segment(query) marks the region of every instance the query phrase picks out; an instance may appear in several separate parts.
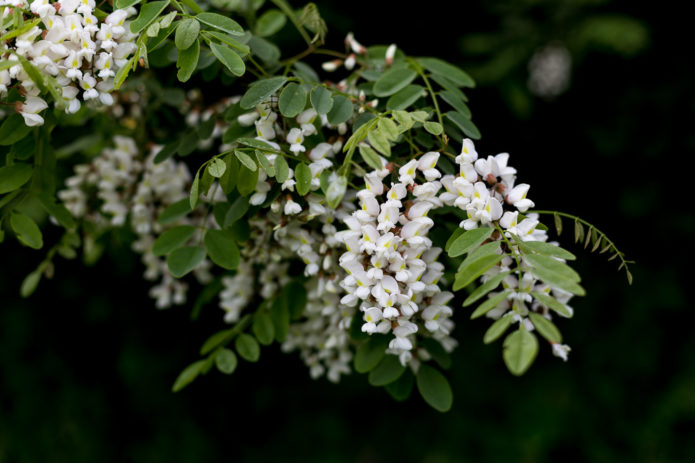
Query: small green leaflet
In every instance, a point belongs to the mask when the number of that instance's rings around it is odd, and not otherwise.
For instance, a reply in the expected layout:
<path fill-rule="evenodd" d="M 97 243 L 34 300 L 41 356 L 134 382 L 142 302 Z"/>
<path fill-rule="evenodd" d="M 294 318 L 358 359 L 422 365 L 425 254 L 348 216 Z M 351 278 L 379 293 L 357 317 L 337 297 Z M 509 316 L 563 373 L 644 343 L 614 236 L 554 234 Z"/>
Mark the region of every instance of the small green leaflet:
<path fill-rule="evenodd" d="M 379 130 L 372 130 L 368 132 L 368 139 L 370 144 L 379 152 L 388 158 L 391 154 L 390 144 L 388 140 L 384 134 Z"/>
<path fill-rule="evenodd" d="M 255 150 L 255 152 L 258 163 L 265 172 L 268 177 L 275 177 L 275 166 L 269 160 L 265 154 L 262 150 Z"/>
<path fill-rule="evenodd" d="M 159 236 L 158 236 L 153 245 L 152 252 L 155 256 L 163 256 L 182 246 L 195 234 L 196 227 L 183 225 L 171 228 L 165 231 Z"/>
<path fill-rule="evenodd" d="M 385 351 L 388 345 L 388 337 L 385 335 L 375 334 L 370 336 L 370 338 L 357 349 L 354 360 L 354 364 L 355 370 L 359 373 L 366 373 L 376 367 L 385 355 Z"/>
<path fill-rule="evenodd" d="M 450 354 L 445 350 L 441 343 L 433 338 L 425 338 L 420 341 L 421 348 L 423 348 L 431 355 L 433 360 L 437 362 L 441 368 L 446 369 L 451 368 L 452 360 Z"/>
<path fill-rule="evenodd" d="M 523 329 L 520 329 L 507 336 L 504 342 L 503 349 L 503 359 L 510 372 L 514 375 L 519 376 L 523 374 L 530 366 L 533 362 L 538 352 L 538 342 L 535 336 L 531 333 Z"/>
<path fill-rule="evenodd" d="M 487 344 L 491 343 L 498 339 L 508 328 L 512 324 L 513 320 L 513 316 L 510 312 L 510 314 L 504 316 L 495 321 L 489 328 L 484 335 L 483 342 Z"/>
<path fill-rule="evenodd" d="M 237 268 L 240 262 L 240 254 L 233 235 L 228 230 L 211 230 L 206 231 L 204 242 L 205 248 L 210 258 L 214 263 L 227 270 L 233 270 Z"/>
<path fill-rule="evenodd" d="M 414 384 L 414 375 L 407 369 L 400 377 L 399 379 L 389 384 L 385 387 L 386 391 L 397 401 L 401 402 L 407 399 L 411 394 Z"/>
<path fill-rule="evenodd" d="M 254 317 L 254 321 L 252 326 L 252 330 L 258 341 L 263 345 L 269 345 L 273 342 L 275 335 L 275 329 L 271 317 L 265 313 L 258 311 Z"/>
<path fill-rule="evenodd" d="M 439 135 L 443 132 L 443 128 L 441 124 L 431 121 L 429 121 L 424 123 L 424 127 L 426 131 L 434 135 Z"/>
<path fill-rule="evenodd" d="M 567 318 L 571 318 L 573 314 L 566 306 L 550 295 L 534 291 L 530 294 L 534 297 L 542 304 L 554 311 L 560 315 Z"/>
<path fill-rule="evenodd" d="M 556 326 L 549 320 L 543 316 L 537 313 L 529 313 L 529 317 L 534 326 L 539 333 L 547 340 L 552 343 L 562 343 L 562 336 L 560 332 Z"/>
<path fill-rule="evenodd" d="M 461 87 L 475 87 L 475 82 L 466 72 L 457 67 L 437 58 L 419 58 L 418 61 L 425 69 L 436 75 L 442 76 Z"/>
<path fill-rule="evenodd" d="M 262 102 L 284 85 L 288 78 L 279 76 L 257 81 L 250 85 L 249 88 L 240 101 L 240 106 L 244 109 L 249 109 L 253 108 L 258 104 Z"/>
<path fill-rule="evenodd" d="M 359 150 L 360 154 L 363 159 L 371 168 L 375 170 L 379 170 L 383 167 L 379 157 L 377 153 L 365 143 L 361 143 L 359 146 Z"/>
<path fill-rule="evenodd" d="M 289 330 L 290 318 L 289 308 L 284 297 L 276 297 L 270 308 L 270 316 L 272 320 L 274 328 L 276 341 L 283 342 L 287 336 Z"/>
<path fill-rule="evenodd" d="M 417 74 L 414 70 L 406 68 L 392 68 L 381 75 L 381 77 L 375 82 L 373 90 L 374 94 L 379 97 L 386 97 L 394 94 L 405 87 L 413 81 L 417 75 Z"/>
<path fill-rule="evenodd" d="M 190 202 L 188 198 L 185 198 L 172 204 L 166 208 L 158 218 L 158 223 L 162 225 L 166 225 L 171 223 L 182 217 L 191 211 Z"/>
<path fill-rule="evenodd" d="M 20 292 L 21 297 L 25 298 L 30 296 L 36 289 L 40 281 L 42 275 L 41 270 L 37 269 L 26 276 L 21 285 Z"/>
<path fill-rule="evenodd" d="M 454 123 L 459 128 L 468 136 L 472 139 L 477 140 L 481 138 L 481 134 L 479 130 L 471 120 L 467 118 L 462 114 L 458 112 L 450 112 L 445 113 L 445 117 Z"/>
<path fill-rule="evenodd" d="M 331 92 L 323 86 L 317 86 L 311 91 L 310 96 L 310 100 L 312 105 L 316 111 L 320 114 L 327 114 L 332 108 L 334 103 Z"/>
<path fill-rule="evenodd" d="M 467 286 L 475 280 L 486 271 L 499 262 L 505 255 L 486 255 L 472 262 L 459 272 L 456 275 L 456 277 L 453 288 L 455 292 Z"/>
<path fill-rule="evenodd" d="M 477 318 L 485 314 L 491 310 L 495 308 L 509 296 L 513 292 L 509 289 L 504 291 L 489 298 L 481 304 L 478 307 L 473 313 L 470 318 L 473 319 Z"/>
<path fill-rule="evenodd" d="M 247 168 L 252 171 L 257 171 L 257 166 L 254 160 L 249 155 L 242 151 L 236 150 L 235 149 L 234 153 L 238 160 Z"/>
<path fill-rule="evenodd" d="M 303 163 L 299 163 L 295 168 L 296 190 L 299 195 L 304 196 L 310 191 L 311 183 L 313 177 L 310 169 L 307 165 Z"/>
<path fill-rule="evenodd" d="M 222 348 L 215 356 L 215 364 L 218 369 L 221 373 L 228 374 L 232 374 L 235 370 L 238 364 L 238 360 L 236 354 L 231 350 L 226 348 Z"/>
<path fill-rule="evenodd" d="M 466 307 L 474 303 L 491 291 L 495 289 L 502 281 L 505 277 L 511 273 L 510 271 L 506 271 L 495 276 L 489 279 L 470 294 L 463 303 L 463 307 Z"/>
<path fill-rule="evenodd" d="M 137 34 L 146 29 L 162 12 L 169 4 L 169 0 L 159 0 L 161 1 L 148 2 L 140 8 L 140 14 L 135 20 L 130 23 L 130 31 L 135 34 Z"/>
<path fill-rule="evenodd" d="M 370 371 L 368 379 L 370 384 L 374 386 L 385 386 L 399 379 L 406 369 L 400 362 L 397 356 L 393 355 L 385 355 L 379 364 L 375 368 Z"/>
<path fill-rule="evenodd" d="M 449 257 L 457 257 L 466 253 L 472 249 L 478 246 L 491 236 L 494 230 L 492 227 L 481 227 L 464 232 L 452 242 L 448 250 Z"/>
<path fill-rule="evenodd" d="M 221 178 L 226 170 L 226 164 L 223 160 L 219 158 L 214 158 L 208 165 L 207 169 L 211 176 L 215 178 Z"/>
<path fill-rule="evenodd" d="M 170 253 L 167 258 L 167 264 L 170 271 L 174 277 L 181 278 L 199 265 L 204 259 L 206 254 L 204 249 L 197 247 L 180 247 Z"/>
<path fill-rule="evenodd" d="M 31 127 L 26 125 L 22 116 L 18 114 L 12 114 L 0 124 L 0 146 L 8 146 L 14 144 L 25 137 L 31 131 Z"/>
<path fill-rule="evenodd" d="M 416 381 L 419 392 L 425 401 L 436 410 L 441 412 L 445 412 L 449 410 L 453 403 L 453 394 L 448 381 L 444 375 L 436 369 L 424 363 L 421 364 L 417 374 Z"/>
<path fill-rule="evenodd" d="M 43 247 L 43 240 L 41 232 L 36 223 L 29 217 L 25 215 L 16 213 L 13 212 L 10 216 L 10 225 L 18 240 L 24 245 L 33 249 L 39 249 Z"/>
<path fill-rule="evenodd" d="M 251 362 L 258 362 L 260 355 L 260 347 L 255 338 L 250 335 L 242 332 L 235 340 L 235 347 L 238 354 L 245 360 Z"/>
<path fill-rule="evenodd" d="M 402 110 L 411 106 L 425 94 L 425 88 L 419 85 L 412 84 L 406 86 L 391 96 L 387 101 L 386 108 L 390 110 Z"/>
<path fill-rule="evenodd" d="M 8 166 L 0 167 L 0 194 L 8 193 L 17 189 L 28 182 L 32 178 L 33 169 L 30 164 L 20 163 L 19 163 Z"/>
<path fill-rule="evenodd" d="M 347 121 L 351 117 L 354 110 L 353 105 L 349 99 L 341 95 L 336 95 L 333 99 L 333 105 L 331 109 L 327 114 L 328 122 L 334 126 Z"/>
<path fill-rule="evenodd" d="M 198 37 L 200 29 L 200 22 L 193 18 L 182 20 L 176 29 L 175 38 L 175 45 L 179 50 L 184 50 L 190 47 Z"/>
<path fill-rule="evenodd" d="M 272 35 L 279 31 L 285 25 L 287 18 L 282 12 L 276 9 L 272 9 L 267 11 L 260 17 L 256 23 L 255 34 L 260 37 L 267 37 Z"/>
<path fill-rule="evenodd" d="M 579 285 L 580 277 L 575 271 L 565 264 L 551 257 L 536 254 L 524 255 L 524 259 L 532 266 L 531 270 L 537 277 L 550 285 L 570 292 L 576 295 L 583 296 L 585 293 L 584 289 Z"/>
<path fill-rule="evenodd" d="M 470 119 L 472 115 L 470 110 L 464 101 L 459 96 L 452 92 L 448 91 L 444 91 L 439 94 L 441 98 L 459 113 L 463 115 L 465 118 Z"/>
<path fill-rule="evenodd" d="M 533 253 L 554 257 L 558 257 L 567 260 L 575 260 L 576 256 L 570 252 L 558 246 L 546 242 L 532 241 L 525 242 L 519 240 L 517 243 L 523 252 L 528 254 Z"/>
<path fill-rule="evenodd" d="M 199 187 L 200 184 L 199 175 L 197 172 L 192 183 L 189 197 L 190 209 L 195 209 L 198 203 L 200 194 Z"/>
<path fill-rule="evenodd" d="M 485 256 L 497 254 L 500 249 L 501 245 L 501 241 L 491 241 L 480 246 L 470 251 L 468 255 L 464 261 L 460 265 L 457 270 L 457 272 L 463 271 L 466 268 L 473 262 Z"/>
<path fill-rule="evenodd" d="M 283 156 L 279 155 L 275 158 L 274 164 L 276 175 L 276 180 L 281 183 L 285 182 L 289 176 L 289 167 L 286 161 Z"/>
<path fill-rule="evenodd" d="M 240 76 L 244 74 L 245 70 L 245 64 L 239 55 L 230 48 L 224 45 L 213 42 L 210 42 L 209 45 L 212 52 L 223 65 L 235 76 Z"/>
<path fill-rule="evenodd" d="M 285 87 L 281 93 L 278 102 L 280 111 L 284 117 L 294 117 L 304 110 L 307 98 L 307 94 L 303 87 L 297 83 L 291 82 Z"/>
<path fill-rule="evenodd" d="M 197 14 L 196 18 L 197 20 L 209 26 L 231 35 L 243 35 L 245 30 L 235 21 L 219 14 L 207 12 Z"/>
<path fill-rule="evenodd" d="M 172 392 L 177 392 L 182 389 L 193 381 L 201 372 L 203 368 L 206 363 L 206 360 L 198 360 L 187 367 L 180 373 L 175 382 L 172 388 Z"/>
<path fill-rule="evenodd" d="M 192 45 L 186 49 L 178 51 L 177 66 L 178 70 L 177 75 L 179 81 L 184 82 L 189 80 L 197 66 L 200 55 L 200 43 L 197 38 Z"/>
<path fill-rule="evenodd" d="M 170 143 L 169 143 L 162 148 L 156 155 L 154 159 L 154 163 L 158 164 L 172 157 L 176 153 L 178 149 L 180 144 L 180 140 L 176 140 Z"/>
<path fill-rule="evenodd" d="M 252 170 L 243 165 L 240 165 L 237 185 L 237 189 L 239 193 L 243 196 L 247 196 L 256 191 L 256 187 L 258 179 L 259 174 L 257 169 Z"/>

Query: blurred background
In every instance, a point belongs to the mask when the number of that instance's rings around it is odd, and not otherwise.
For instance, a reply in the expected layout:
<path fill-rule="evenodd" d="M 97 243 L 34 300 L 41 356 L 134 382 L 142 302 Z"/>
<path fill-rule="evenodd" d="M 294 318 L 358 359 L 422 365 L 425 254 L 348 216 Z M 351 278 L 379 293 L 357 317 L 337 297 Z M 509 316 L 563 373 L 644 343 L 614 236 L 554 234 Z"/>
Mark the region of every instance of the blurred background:
<path fill-rule="evenodd" d="M 685 50 L 686 15 L 650 2 L 594 0 L 536 0 L 455 2 L 430 0 L 413 9 L 395 1 L 355 1 L 317 3 L 329 26 L 329 45 L 340 48 L 349 30 L 365 45 L 396 43 L 409 54 L 439 56 L 458 64 L 475 76 L 479 87 L 468 92 L 474 120 L 484 136 L 476 147 L 483 156 L 509 150 L 520 180 L 532 184 L 530 196 L 541 209 L 556 209 L 579 215 L 606 232 L 636 264 L 631 288 L 615 262 L 582 250 L 566 232 L 560 240 L 580 257 L 578 266 L 589 295 L 574 300 L 575 318 L 558 323 L 573 351 L 565 364 L 543 347 L 532 369 L 523 378 L 512 377 L 501 362 L 501 344 L 482 345 L 485 322 L 469 320 L 465 310 L 456 317 L 459 343 L 450 377 L 455 396 L 454 407 L 447 415 L 430 410 L 418 396 L 396 404 L 384 391 L 370 388 L 364 376 L 351 375 L 337 387 L 324 380 L 312 381 L 297 355 L 282 355 L 276 347 L 263 349 L 260 364 L 242 363 L 232 377 L 211 373 L 174 396 L 169 389 L 182 368 L 197 358 L 198 346 L 221 325 L 221 311 L 206 306 L 197 322 L 190 321 L 190 307 L 157 311 L 149 298 L 138 259 L 120 247 L 89 269 L 76 262 L 58 261 L 56 279 L 42 281 L 38 293 L 24 301 L 17 294 L 22 280 L 42 258 L 9 240 L 2 245 L 0 275 L 0 462 L 191 461 L 412 462 L 695 462 L 695 311 L 687 305 L 695 221 L 688 200 L 692 175 L 685 162 L 695 147 L 692 52 Z M 290 50 L 301 47 L 289 26 L 279 34 Z"/>

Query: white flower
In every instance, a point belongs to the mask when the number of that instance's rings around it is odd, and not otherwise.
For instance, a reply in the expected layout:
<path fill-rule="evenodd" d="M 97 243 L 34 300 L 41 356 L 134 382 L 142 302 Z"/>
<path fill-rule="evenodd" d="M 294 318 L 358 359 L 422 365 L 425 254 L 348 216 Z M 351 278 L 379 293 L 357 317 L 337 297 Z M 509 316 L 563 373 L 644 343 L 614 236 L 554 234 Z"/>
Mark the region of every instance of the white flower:
<path fill-rule="evenodd" d="M 568 354 L 571 350 L 571 349 L 568 345 L 564 344 L 553 343 L 552 346 L 553 351 L 553 355 L 560 357 L 563 361 L 567 361 L 568 359 Z"/>
<path fill-rule="evenodd" d="M 418 159 L 414 159 L 403 165 L 399 170 L 399 181 L 408 185 L 414 183 L 416 173 L 416 169 L 418 165 Z"/>
<path fill-rule="evenodd" d="M 529 208 L 534 207 L 534 202 L 526 198 L 527 193 L 530 187 L 531 186 L 527 184 L 523 183 L 514 187 L 511 192 L 507 195 L 506 200 L 508 203 L 513 204 L 521 213 L 526 212 Z"/>
<path fill-rule="evenodd" d="M 288 199 L 284 207 L 284 211 L 285 215 L 294 215 L 300 213 L 302 210 L 301 206 L 297 203 L 292 200 L 293 199 Z"/>
<path fill-rule="evenodd" d="M 290 150 L 294 153 L 304 152 L 306 149 L 302 144 L 304 137 L 303 133 L 302 133 L 301 129 L 297 128 L 292 128 L 287 135 L 287 142 L 290 143 Z"/>
<path fill-rule="evenodd" d="M 428 152 L 420 158 L 420 160 L 418 163 L 418 169 L 422 171 L 427 181 L 432 181 L 437 179 L 441 177 L 441 173 L 436 169 L 436 164 L 439 158 L 440 154 L 437 152 Z"/>
<path fill-rule="evenodd" d="M 396 44 L 391 44 L 387 49 L 385 55 L 385 65 L 388 67 L 392 64 L 395 56 L 396 50 L 397 49 Z"/>
<path fill-rule="evenodd" d="M 43 124 L 44 120 L 38 113 L 48 107 L 47 103 L 39 97 L 31 96 L 26 98 L 25 102 L 21 105 L 20 112 L 27 126 L 38 126 Z"/>

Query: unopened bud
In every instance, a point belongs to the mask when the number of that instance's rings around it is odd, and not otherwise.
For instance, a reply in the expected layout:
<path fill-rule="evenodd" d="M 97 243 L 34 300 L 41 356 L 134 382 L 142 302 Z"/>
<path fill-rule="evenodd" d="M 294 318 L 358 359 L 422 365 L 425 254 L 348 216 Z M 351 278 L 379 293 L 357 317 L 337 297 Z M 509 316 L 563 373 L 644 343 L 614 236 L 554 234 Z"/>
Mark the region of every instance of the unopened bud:
<path fill-rule="evenodd" d="M 332 72 L 342 65 L 343 61 L 339 59 L 338 59 L 322 63 L 322 69 L 327 72 Z"/>
<path fill-rule="evenodd" d="M 347 59 L 346 59 L 344 64 L 346 69 L 351 70 L 353 69 L 356 63 L 356 57 L 354 53 L 351 53 Z"/>
<path fill-rule="evenodd" d="M 395 44 L 391 44 L 387 49 L 385 57 L 385 63 L 388 68 L 393 62 L 395 55 L 396 50 L 397 48 Z"/>

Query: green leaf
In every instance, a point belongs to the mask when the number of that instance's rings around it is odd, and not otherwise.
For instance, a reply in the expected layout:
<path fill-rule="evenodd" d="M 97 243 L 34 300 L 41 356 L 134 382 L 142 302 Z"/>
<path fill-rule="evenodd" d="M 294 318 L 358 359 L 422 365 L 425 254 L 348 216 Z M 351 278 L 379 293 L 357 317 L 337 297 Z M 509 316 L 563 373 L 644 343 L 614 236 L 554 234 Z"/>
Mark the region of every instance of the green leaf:
<path fill-rule="evenodd" d="M 29 217 L 25 215 L 16 213 L 13 212 L 10 216 L 10 225 L 18 240 L 25 246 L 35 249 L 39 249 L 43 247 L 43 240 L 41 232 L 36 223 Z"/>
<path fill-rule="evenodd" d="M 218 44 L 214 42 L 210 42 L 209 45 L 212 52 L 223 65 L 235 76 L 240 76 L 244 74 L 245 70 L 245 65 L 241 57 L 234 51 L 230 48 L 224 45 Z"/>
<path fill-rule="evenodd" d="M 473 319 L 477 318 L 485 314 L 496 307 L 510 295 L 512 291 L 508 289 L 504 291 L 489 298 L 477 307 L 473 313 L 470 318 Z"/>
<path fill-rule="evenodd" d="M 248 211 L 249 207 L 249 203 L 247 197 L 240 196 L 234 201 L 229 209 L 225 215 L 223 226 L 225 228 L 229 227 L 242 217 Z"/>
<path fill-rule="evenodd" d="M 573 315 L 566 305 L 560 302 L 556 299 L 550 295 L 535 291 L 530 294 L 536 298 L 539 302 L 560 315 L 570 319 Z"/>
<path fill-rule="evenodd" d="M 368 139 L 370 144 L 378 151 L 385 156 L 388 157 L 391 155 L 391 151 L 390 144 L 387 138 L 381 131 L 377 130 L 373 130 L 368 132 Z"/>
<path fill-rule="evenodd" d="M 354 109 L 352 102 L 347 98 L 341 95 L 336 95 L 333 99 L 333 105 L 331 109 L 327 114 L 327 119 L 330 124 L 335 126 L 347 121 L 352 116 Z"/>
<path fill-rule="evenodd" d="M 501 245 L 501 241 L 493 241 L 482 245 L 470 251 L 467 257 L 460 265 L 457 270 L 458 273 L 463 270 L 467 267 L 473 262 L 480 258 L 485 256 L 497 254 L 500 249 Z"/>
<path fill-rule="evenodd" d="M 386 108 L 390 110 L 402 110 L 408 108 L 424 95 L 425 88 L 419 85 L 412 84 L 406 86 L 391 96 L 387 101 Z"/>
<path fill-rule="evenodd" d="M 436 58 L 419 58 L 418 61 L 425 69 L 436 75 L 442 76 L 461 87 L 475 87 L 475 82 L 466 72 L 455 66 Z"/>
<path fill-rule="evenodd" d="M 212 27 L 228 34 L 237 36 L 245 34 L 243 28 L 235 21 L 229 18 L 216 13 L 204 12 L 196 15 L 196 19 L 206 25 Z"/>
<path fill-rule="evenodd" d="M 180 218 L 184 216 L 191 211 L 190 202 L 189 198 L 184 198 L 172 204 L 166 208 L 158 218 L 158 223 L 162 225 L 166 225 L 174 222 Z"/>
<path fill-rule="evenodd" d="M 203 34 L 208 37 L 212 37 L 218 41 L 227 45 L 233 49 L 242 56 L 248 55 L 250 52 L 249 46 L 243 43 L 229 35 L 214 31 L 204 31 Z"/>
<path fill-rule="evenodd" d="M 281 114 L 287 117 L 295 117 L 302 111 L 303 111 L 306 104 L 307 94 L 303 87 L 297 83 L 291 82 L 283 90 L 280 95 L 278 103 Z"/>
<path fill-rule="evenodd" d="M 535 254 L 531 254 L 524 257 L 531 267 L 532 273 L 549 285 L 556 287 L 580 296 L 584 295 L 585 291 L 578 283 L 580 279 L 579 275 L 567 265 L 551 257 Z"/>
<path fill-rule="evenodd" d="M 490 227 L 481 227 L 464 232 L 453 241 L 449 247 L 448 251 L 449 257 L 457 257 L 466 253 L 472 249 L 478 246 L 491 236 L 494 231 L 494 229 Z"/>
<path fill-rule="evenodd" d="M 388 337 L 384 335 L 375 334 L 370 336 L 369 340 L 359 346 L 355 354 L 354 363 L 355 370 L 359 373 L 365 373 L 370 371 L 377 366 L 384 356 L 386 348 L 388 347 Z"/>
<path fill-rule="evenodd" d="M 464 101 L 459 96 L 452 92 L 446 91 L 442 91 L 439 95 L 443 100 L 455 109 L 458 113 L 462 114 L 465 118 L 470 119 L 472 115 L 470 110 Z"/>
<path fill-rule="evenodd" d="M 215 178 L 221 178 L 226 170 L 226 164 L 223 160 L 219 158 L 214 158 L 208 165 L 207 169 L 211 176 Z"/>
<path fill-rule="evenodd" d="M 505 255 L 486 255 L 472 262 L 462 270 L 456 274 L 456 277 L 453 288 L 455 292 L 467 286 L 481 275 L 499 262 Z"/>
<path fill-rule="evenodd" d="M 239 172 L 239 163 L 235 156 L 230 153 L 224 157 L 224 159 L 226 166 L 225 172 L 219 181 L 222 190 L 225 195 L 229 195 L 233 191 L 236 186 Z"/>
<path fill-rule="evenodd" d="M 402 374 L 398 380 L 389 384 L 385 387 L 386 390 L 395 400 L 400 402 L 406 400 L 410 395 L 412 391 L 414 384 L 414 375 L 408 370 L 403 374 Z"/>
<path fill-rule="evenodd" d="M 562 343 L 562 336 L 560 332 L 556 326 L 549 320 L 540 314 L 531 312 L 529 313 L 529 317 L 534 326 L 539 333 L 547 340 L 552 343 Z"/>
<path fill-rule="evenodd" d="M 311 170 L 307 165 L 303 163 L 299 163 L 295 168 L 296 190 L 299 195 L 304 196 L 310 191 L 311 183 L 313 177 Z"/>
<path fill-rule="evenodd" d="M 157 256 L 163 256 L 182 246 L 195 234 L 196 227 L 184 225 L 171 228 L 163 232 L 154 242 L 152 250 L 153 254 Z"/>
<path fill-rule="evenodd" d="M 408 112 L 396 110 L 392 112 L 393 117 L 399 124 L 398 131 L 402 133 L 408 130 L 412 127 L 414 123 L 412 118 Z"/>
<path fill-rule="evenodd" d="M 235 149 L 234 153 L 238 160 L 248 169 L 252 171 L 256 171 L 257 167 L 256 162 L 249 155 L 242 151 L 236 150 Z"/>
<path fill-rule="evenodd" d="M 370 371 L 368 379 L 370 384 L 374 386 L 385 386 L 399 379 L 407 368 L 401 364 L 397 356 L 393 355 L 385 355 L 379 364 L 375 368 Z"/>
<path fill-rule="evenodd" d="M 138 4 L 142 0 L 115 0 L 114 5 L 115 9 L 126 9 L 131 6 Z"/>
<path fill-rule="evenodd" d="M 286 338 L 289 330 L 290 318 L 289 309 L 285 297 L 276 297 L 271 306 L 270 311 L 270 315 L 273 322 L 275 333 L 275 340 L 282 343 Z"/>
<path fill-rule="evenodd" d="M 392 141 L 396 141 L 399 136 L 399 132 L 398 128 L 396 124 L 392 119 L 381 117 L 378 121 L 378 130 L 384 134 L 388 140 Z"/>
<path fill-rule="evenodd" d="M 240 165 L 238 178 L 237 189 L 242 196 L 247 196 L 256 191 L 256 187 L 258 180 L 258 169 L 252 170 L 248 169 L 245 165 Z"/>
<path fill-rule="evenodd" d="M 240 254 L 232 233 L 226 230 L 217 230 L 211 229 L 206 232 L 204 240 L 205 249 L 210 258 L 214 263 L 227 270 L 233 270 L 237 268 L 240 262 Z"/>
<path fill-rule="evenodd" d="M 197 38 L 192 45 L 186 49 L 178 51 L 177 66 L 178 70 L 177 77 L 179 81 L 184 82 L 189 80 L 197 66 L 200 55 L 200 42 Z"/>
<path fill-rule="evenodd" d="M 240 102 L 240 106 L 244 109 L 249 109 L 253 108 L 258 104 L 264 101 L 284 85 L 287 80 L 286 77 L 279 76 L 257 81 L 250 85 L 248 91 L 245 93 Z"/>
<path fill-rule="evenodd" d="M 7 193 L 18 189 L 29 181 L 32 177 L 33 169 L 30 164 L 18 163 L 8 166 L 0 167 L 0 194 Z"/>
<path fill-rule="evenodd" d="M 226 348 L 222 348 L 215 356 L 215 364 L 218 369 L 221 373 L 228 374 L 232 374 L 235 370 L 238 364 L 238 360 L 236 354 L 231 350 Z"/>
<path fill-rule="evenodd" d="M 178 278 L 182 277 L 197 267 L 205 258 L 206 254 L 204 248 L 194 247 L 180 247 L 170 253 L 167 258 L 167 263 L 169 270 L 174 277 Z"/>
<path fill-rule="evenodd" d="M 434 135 L 439 135 L 443 132 L 443 128 L 441 124 L 431 121 L 429 121 L 424 123 L 424 127 L 426 131 Z"/>
<path fill-rule="evenodd" d="M 42 275 L 41 271 L 37 269 L 26 276 L 21 285 L 20 292 L 21 297 L 26 298 L 30 296 L 36 289 L 40 281 Z"/>
<path fill-rule="evenodd" d="M 570 252 L 558 246 L 546 242 L 532 241 L 525 242 L 520 240 L 516 242 L 524 253 L 535 253 L 548 256 L 558 257 L 567 260 L 575 260 L 576 256 Z"/>
<path fill-rule="evenodd" d="M 451 408 L 453 401 L 453 394 L 448 381 L 444 375 L 436 369 L 426 364 L 421 364 L 417 374 L 416 381 L 419 392 L 426 402 L 432 407 L 438 411 L 445 412 Z"/>
<path fill-rule="evenodd" d="M 361 156 L 367 165 L 369 165 L 372 169 L 377 170 L 381 170 L 382 164 L 377 153 L 365 143 L 361 143 L 359 146 L 359 151 Z"/>
<path fill-rule="evenodd" d="M 331 181 L 326 191 L 326 198 L 328 206 L 332 209 L 335 209 L 340 203 L 346 191 L 348 182 L 346 176 L 340 176 Z"/>
<path fill-rule="evenodd" d="M 200 23 L 194 17 L 181 21 L 176 30 L 175 37 L 175 45 L 179 50 L 184 50 L 190 47 L 198 37 L 200 29 Z"/>
<path fill-rule="evenodd" d="M 177 378 L 172 388 L 172 392 L 178 392 L 193 381 L 201 372 L 207 361 L 203 359 L 204 360 L 199 360 L 191 364 L 182 371 Z"/>
<path fill-rule="evenodd" d="M 466 230 L 462 228 L 457 227 L 452 233 L 450 237 L 448 239 L 445 245 L 445 252 L 447 252 L 448 253 L 450 249 L 453 244 L 462 234 L 466 232 Z"/>
<path fill-rule="evenodd" d="M 280 49 L 273 43 L 263 38 L 256 36 L 251 36 L 248 43 L 252 53 L 260 58 L 268 65 L 276 65 L 280 58 L 281 54 Z"/>
<path fill-rule="evenodd" d="M 487 344 L 491 343 L 498 339 L 508 328 L 512 324 L 514 316 L 511 313 L 500 318 L 493 323 L 489 328 L 484 335 L 483 342 Z"/>
<path fill-rule="evenodd" d="M 470 294 L 463 303 L 463 307 L 466 307 L 474 303 L 481 298 L 491 291 L 495 289 L 502 281 L 505 277 L 511 273 L 510 271 L 506 271 L 495 276 L 489 279 Z"/>
<path fill-rule="evenodd" d="M 383 73 L 375 83 L 373 90 L 374 94 L 379 97 L 384 97 L 392 95 L 404 88 L 416 78 L 417 74 L 414 70 L 400 67 L 402 68 L 393 68 Z"/>
<path fill-rule="evenodd" d="M 255 29 L 255 35 L 262 37 L 267 37 L 273 35 L 284 27 L 287 19 L 286 15 L 276 9 L 272 9 L 265 12 L 257 21 Z"/>
<path fill-rule="evenodd" d="M 258 343 L 255 338 L 250 335 L 245 333 L 241 333 L 235 340 L 235 347 L 239 355 L 245 360 L 251 362 L 255 362 L 259 360 L 260 354 L 260 347 Z"/>
<path fill-rule="evenodd" d="M 275 331 L 272 319 L 269 315 L 261 312 L 257 312 L 254 318 L 254 321 L 252 326 L 252 330 L 258 341 L 263 345 L 269 345 L 273 342 L 275 335 Z"/>
<path fill-rule="evenodd" d="M 289 167 L 286 161 L 283 156 L 279 155 L 275 159 L 274 165 L 276 174 L 276 180 L 280 183 L 284 183 L 288 179 L 289 175 Z"/>
<path fill-rule="evenodd" d="M 277 151 L 265 141 L 257 139 L 251 138 L 246 138 L 242 137 L 235 140 L 237 143 L 252 147 L 258 149 L 265 151 Z"/>
<path fill-rule="evenodd" d="M 444 115 L 463 131 L 466 135 L 472 139 L 477 140 L 481 138 L 480 132 L 470 119 L 468 119 L 462 114 L 458 112 L 448 112 Z"/>
<path fill-rule="evenodd" d="M 331 92 L 323 86 L 317 86 L 311 91 L 310 96 L 311 103 L 315 110 L 320 114 L 325 114 L 329 113 L 332 108 L 334 104 Z"/>
<path fill-rule="evenodd" d="M 200 191 L 199 190 L 199 182 L 200 184 L 199 176 L 197 172 L 192 183 L 190 192 L 189 197 L 190 208 L 192 211 L 196 207 L 199 200 Z"/>
<path fill-rule="evenodd" d="M 169 4 L 169 0 L 161 0 L 147 3 L 141 7 L 139 15 L 135 20 L 130 23 L 130 31 L 135 34 L 137 34 L 146 29 L 162 12 Z"/>
<path fill-rule="evenodd" d="M 166 145 L 156 154 L 154 159 L 154 163 L 157 164 L 161 163 L 170 158 L 176 153 L 178 149 L 180 144 L 180 140 L 176 140 Z"/>
<path fill-rule="evenodd" d="M 232 328 L 216 332 L 212 335 L 205 341 L 200 350 L 200 355 L 205 355 L 212 351 L 219 346 L 225 344 L 231 340 L 234 335 L 238 332 L 239 323 Z"/>
<path fill-rule="evenodd" d="M 27 127 L 22 116 L 18 114 L 13 114 L 6 118 L 0 126 L 0 146 L 8 146 L 14 144 L 25 137 L 31 131 L 31 127 Z"/>
<path fill-rule="evenodd" d="M 264 170 L 268 177 L 275 177 L 275 169 L 274 164 L 270 162 L 264 152 L 260 150 L 255 150 L 255 154 L 259 165 Z"/>
<path fill-rule="evenodd" d="M 503 347 L 503 358 L 507 367 L 512 374 L 518 376 L 522 375 L 530 366 L 533 362 L 538 352 L 538 342 L 535 336 L 531 333 L 523 329 L 519 329 L 506 337 Z"/>
<path fill-rule="evenodd" d="M 445 350 L 441 343 L 433 338 L 425 338 L 420 341 L 420 346 L 424 348 L 439 365 L 441 368 L 447 369 L 451 367 L 452 361 L 450 354 Z"/>

